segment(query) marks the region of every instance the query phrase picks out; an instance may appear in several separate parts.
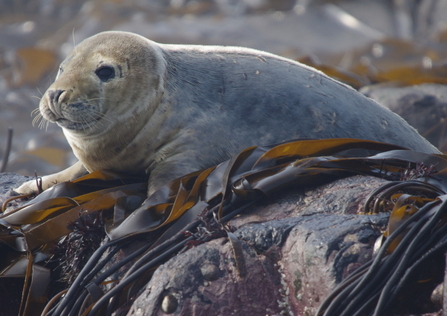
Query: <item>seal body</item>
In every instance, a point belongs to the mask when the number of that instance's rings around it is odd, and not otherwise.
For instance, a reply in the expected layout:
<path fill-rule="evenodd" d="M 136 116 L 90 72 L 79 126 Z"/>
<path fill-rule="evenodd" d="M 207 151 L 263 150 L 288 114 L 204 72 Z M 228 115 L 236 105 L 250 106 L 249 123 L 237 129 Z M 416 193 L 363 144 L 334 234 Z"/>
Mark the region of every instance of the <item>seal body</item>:
<path fill-rule="evenodd" d="M 150 172 L 149 193 L 171 180 L 191 172 L 218 164 L 247 147 L 255 145 L 266 145 L 299 138 L 357 138 L 391 143 L 427 153 L 440 153 L 400 117 L 346 85 L 332 79 L 320 72 L 297 62 L 258 50 L 233 47 L 158 44 L 136 34 L 124 32 L 103 32 L 81 42 L 61 65 L 60 73 L 40 102 L 40 112 L 44 119 L 59 124 L 79 161 L 76 165 L 60 173 L 43 178 L 44 187 L 50 187 L 54 182 L 67 181 L 85 173 L 100 169 L 130 172 Z M 22 193 L 35 190 L 32 183 L 26 183 L 17 190 Z"/>

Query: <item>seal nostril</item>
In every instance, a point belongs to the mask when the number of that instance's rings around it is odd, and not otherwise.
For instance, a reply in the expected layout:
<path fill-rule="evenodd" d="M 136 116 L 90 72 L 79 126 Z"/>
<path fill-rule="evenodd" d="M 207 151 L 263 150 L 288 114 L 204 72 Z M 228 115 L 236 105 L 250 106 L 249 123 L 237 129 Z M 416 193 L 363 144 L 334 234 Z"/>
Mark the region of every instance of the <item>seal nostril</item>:
<path fill-rule="evenodd" d="M 59 90 L 53 90 L 49 91 L 49 97 L 52 103 L 56 103 L 56 104 L 60 102 L 59 98 L 65 91 L 66 90 L 61 90 L 57 89 Z"/>

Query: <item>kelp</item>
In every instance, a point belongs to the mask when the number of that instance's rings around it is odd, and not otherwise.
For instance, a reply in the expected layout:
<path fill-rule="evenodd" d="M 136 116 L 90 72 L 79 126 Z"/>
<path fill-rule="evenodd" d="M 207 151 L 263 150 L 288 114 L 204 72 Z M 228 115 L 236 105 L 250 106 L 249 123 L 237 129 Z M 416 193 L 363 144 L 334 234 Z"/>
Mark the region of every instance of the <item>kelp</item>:
<path fill-rule="evenodd" d="M 374 258 L 350 275 L 331 292 L 322 303 L 316 314 L 318 316 L 378 315 L 392 314 L 392 311 L 398 309 L 400 313 L 422 313 L 427 311 L 419 311 L 411 310 L 412 305 L 407 300 L 430 301 L 431 291 L 444 279 L 445 257 L 447 250 L 447 215 L 446 174 L 447 170 L 443 167 L 440 171 L 432 173 L 432 166 L 422 171 L 424 177 L 417 180 L 399 181 L 391 182 L 378 188 L 370 197 L 365 204 L 365 213 L 372 213 L 389 210 L 391 212 L 387 228 L 379 241 L 380 247 Z M 413 170 L 416 175 L 421 173 L 421 164 Z M 414 292 L 418 293 L 420 297 L 414 297 Z M 405 306 L 410 306 L 409 310 L 405 310 Z"/>
<path fill-rule="evenodd" d="M 445 48 L 446 42 L 441 40 L 424 42 L 425 45 L 421 45 L 416 41 L 411 41 L 393 38 L 386 38 L 386 39 L 375 42 L 363 48 L 343 53 L 339 55 L 324 56 L 325 63 L 320 62 L 311 56 L 303 57 L 297 60 L 320 70 L 330 76 L 348 84 L 357 89 L 371 83 L 382 83 L 391 82 L 395 85 L 412 85 L 428 83 L 433 83 L 444 84 L 447 82 L 445 62 L 447 57 Z"/>
<path fill-rule="evenodd" d="M 209 169 L 195 172 L 170 182 L 143 201 L 147 186 L 147 176 L 128 176 L 106 171 L 98 171 L 71 182 L 61 183 L 37 196 L 22 207 L 0 217 L 0 237 L 4 259 L 0 264 L 0 278 L 22 278 L 24 282 L 20 315 L 29 315 L 44 310 L 43 315 L 108 315 L 136 294 L 150 279 L 156 267 L 186 248 L 218 236 L 228 236 L 232 242 L 237 257 L 237 242 L 221 223 L 227 221 L 257 200 L 287 189 L 314 186 L 351 175 L 369 175 L 392 180 L 395 187 L 374 194 L 388 202 L 379 207 L 372 196 L 364 212 L 389 211 L 393 202 L 398 211 L 393 210 L 381 257 L 385 258 L 402 253 L 403 242 L 409 233 L 403 228 L 410 219 L 417 217 L 424 205 L 444 205 L 437 200 L 447 191 L 446 173 L 447 157 L 410 151 L 394 145 L 355 139 L 326 139 L 322 140 L 298 140 L 272 146 L 248 148 L 233 158 Z M 77 277 L 64 293 L 55 295 L 50 282 L 50 271 L 46 266 L 54 254 L 54 247 L 71 232 L 73 225 L 80 217 L 100 212 L 103 218 L 108 240 L 94 252 Z M 130 243 L 140 242 L 141 246 L 122 260 L 104 269 L 115 253 Z M 106 288 L 101 285 L 128 262 L 133 262 L 119 280 L 113 280 Z M 322 306 L 322 311 L 337 299 L 335 294 Z M 389 247 L 397 233 L 401 242 Z M 410 174 L 413 179 L 401 182 Z M 244 271 L 240 266 L 239 272 L 242 276 Z M 407 189 L 401 184 L 408 183 Z"/>
<path fill-rule="evenodd" d="M 390 216 L 390 220 L 385 235 L 385 241 L 373 260 L 365 264 L 338 285 L 322 304 L 316 315 L 338 315 L 342 316 L 353 315 L 372 315 L 376 316 L 390 314 L 389 309 L 412 304 L 404 303 L 410 298 L 401 294 L 409 289 L 419 289 L 418 294 L 422 296 L 424 292 L 420 289 L 428 283 L 432 289 L 443 280 L 444 264 L 444 256 L 447 249 L 447 198 L 445 194 L 433 199 L 427 199 L 417 207 L 415 200 L 422 202 L 420 197 L 403 194 L 397 198 L 396 204 Z M 406 313 L 421 313 L 424 311 L 406 311 Z M 413 300 L 418 299 L 422 301 L 420 297 L 415 297 L 413 292 Z M 404 206 L 398 200 L 404 200 Z M 406 209 L 402 213 L 402 208 Z"/>

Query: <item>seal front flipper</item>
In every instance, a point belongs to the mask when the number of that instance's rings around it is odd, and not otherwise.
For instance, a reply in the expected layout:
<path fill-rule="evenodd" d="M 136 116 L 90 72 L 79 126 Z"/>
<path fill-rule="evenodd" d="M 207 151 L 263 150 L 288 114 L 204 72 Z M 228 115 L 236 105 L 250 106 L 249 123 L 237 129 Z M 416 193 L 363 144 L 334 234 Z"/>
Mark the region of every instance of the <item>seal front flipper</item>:
<path fill-rule="evenodd" d="M 73 165 L 57 173 L 45 176 L 42 177 L 42 190 L 45 190 L 53 186 L 58 183 L 73 180 L 77 178 L 87 174 L 88 172 L 82 163 L 79 161 Z M 23 183 L 20 187 L 13 190 L 20 194 L 27 194 L 31 193 L 38 192 L 37 183 L 35 179 Z"/>
<path fill-rule="evenodd" d="M 150 196 L 164 185 L 165 185 L 171 181 L 186 175 L 205 168 L 204 166 L 197 165 L 196 163 L 192 163 L 193 160 L 189 157 L 183 158 L 178 158 L 182 155 L 177 155 L 168 158 L 162 162 L 158 162 L 153 168 L 148 168 L 146 171 L 149 175 L 147 196 Z"/>

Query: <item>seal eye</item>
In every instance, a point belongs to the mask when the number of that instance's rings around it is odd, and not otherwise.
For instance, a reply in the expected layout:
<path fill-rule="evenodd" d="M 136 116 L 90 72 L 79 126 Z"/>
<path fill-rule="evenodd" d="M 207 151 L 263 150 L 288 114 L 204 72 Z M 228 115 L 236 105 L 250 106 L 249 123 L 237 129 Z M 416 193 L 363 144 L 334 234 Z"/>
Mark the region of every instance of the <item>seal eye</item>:
<path fill-rule="evenodd" d="M 109 66 L 102 66 L 95 71 L 95 73 L 101 81 L 105 82 L 115 77 L 115 71 L 113 67 Z"/>
<path fill-rule="evenodd" d="M 61 67 L 59 67 L 59 70 L 56 76 L 56 80 L 63 72 L 63 68 Z"/>

